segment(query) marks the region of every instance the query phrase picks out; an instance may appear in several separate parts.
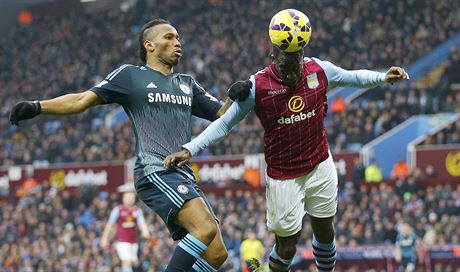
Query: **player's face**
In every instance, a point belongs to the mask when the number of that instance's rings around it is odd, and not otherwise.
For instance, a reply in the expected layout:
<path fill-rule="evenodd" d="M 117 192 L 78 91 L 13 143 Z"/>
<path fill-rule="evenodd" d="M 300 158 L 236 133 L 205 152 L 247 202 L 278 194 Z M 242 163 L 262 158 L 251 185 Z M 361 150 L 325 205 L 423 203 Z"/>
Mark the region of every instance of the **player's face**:
<path fill-rule="evenodd" d="M 179 40 L 179 35 L 174 27 L 168 24 L 163 24 L 153 27 L 153 28 L 149 38 L 151 37 L 151 42 L 153 42 L 153 57 L 157 58 L 163 63 L 171 67 L 177 65 L 179 61 L 182 56 L 181 44 Z"/>
<path fill-rule="evenodd" d="M 278 72 L 284 84 L 290 86 L 295 86 L 297 82 L 301 79 L 303 54 L 302 52 L 288 53 L 283 52 L 279 52 L 275 58 L 275 64 Z"/>
<path fill-rule="evenodd" d="M 133 206 L 135 202 L 136 198 L 136 196 L 134 192 L 128 192 L 123 194 L 123 205 L 128 206 Z"/>

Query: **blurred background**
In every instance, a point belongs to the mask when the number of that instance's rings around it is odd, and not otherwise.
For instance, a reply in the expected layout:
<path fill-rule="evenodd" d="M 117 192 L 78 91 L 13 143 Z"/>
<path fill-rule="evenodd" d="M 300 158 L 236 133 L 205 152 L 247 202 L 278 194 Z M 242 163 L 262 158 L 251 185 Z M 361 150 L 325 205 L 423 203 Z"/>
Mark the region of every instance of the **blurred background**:
<path fill-rule="evenodd" d="M 270 17 L 283 8 L 295 8 L 306 13 L 312 22 L 313 33 L 305 54 L 329 61 L 346 69 L 366 68 L 384 71 L 393 65 L 403 66 L 410 75 L 410 82 L 371 89 L 337 88 L 328 92 L 329 110 L 325 123 L 328 139 L 339 175 L 339 206 L 336 221 L 338 252 L 337 271 L 397 271 L 398 264 L 395 260 L 396 237 L 406 222 L 419 241 L 414 249 L 418 256 L 415 271 L 459 272 L 460 266 L 460 0 L 322 0 L 318 1 L 206 0 L 2 0 L 0 6 L 0 271 L 120 271 L 120 262 L 113 247 L 103 251 L 99 244 L 102 231 L 112 208 L 122 202 L 118 187 L 131 181 L 135 143 L 131 124 L 121 108 L 115 105 L 99 106 L 79 115 L 64 117 L 40 116 L 17 127 L 8 124 L 9 109 L 18 101 L 50 98 L 71 92 L 86 90 L 98 83 L 115 68 L 125 63 L 139 65 L 137 35 L 142 25 L 152 18 L 161 17 L 169 20 L 181 34 L 184 56 L 175 71 L 193 75 L 208 92 L 224 101 L 231 82 L 246 79 L 271 62 L 267 30 Z M 244 271 L 244 257 L 241 253 L 241 244 L 253 231 L 266 250 L 260 257 L 263 265 L 275 240 L 265 225 L 263 130 L 255 114 L 251 113 L 226 139 L 203 152 L 192 162 L 196 177 L 221 221 L 221 228 L 230 256 L 221 271 Z M 163 271 L 174 245 L 161 219 L 139 202 L 152 235 L 150 240 L 141 240 L 138 271 Z M 312 231 L 306 218 L 293 271 L 314 271 L 311 247 Z M 209 123 L 194 118 L 193 134 L 199 134 Z"/>

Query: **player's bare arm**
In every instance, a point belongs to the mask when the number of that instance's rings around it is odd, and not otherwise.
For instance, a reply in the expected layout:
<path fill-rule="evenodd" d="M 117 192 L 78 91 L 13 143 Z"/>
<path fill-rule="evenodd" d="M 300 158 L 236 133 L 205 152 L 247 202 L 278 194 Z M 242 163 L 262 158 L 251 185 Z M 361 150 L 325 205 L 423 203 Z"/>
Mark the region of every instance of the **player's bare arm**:
<path fill-rule="evenodd" d="M 88 108 L 102 103 L 100 99 L 93 91 L 84 91 L 86 92 L 67 94 L 53 99 L 40 101 L 24 101 L 20 102 L 13 107 L 10 113 L 10 117 L 9 117 L 11 124 L 16 125 L 22 120 L 30 119 L 40 114 L 65 115 L 80 113 L 84 111 Z"/>
<path fill-rule="evenodd" d="M 102 235 L 100 244 L 101 246 L 104 250 L 108 247 L 109 243 L 109 237 L 112 230 L 115 224 L 107 223 L 105 227 Z"/>
<path fill-rule="evenodd" d="M 148 227 L 145 221 L 143 223 L 139 224 L 139 228 L 141 233 L 142 238 L 146 239 L 150 239 L 150 234 L 148 228 Z"/>

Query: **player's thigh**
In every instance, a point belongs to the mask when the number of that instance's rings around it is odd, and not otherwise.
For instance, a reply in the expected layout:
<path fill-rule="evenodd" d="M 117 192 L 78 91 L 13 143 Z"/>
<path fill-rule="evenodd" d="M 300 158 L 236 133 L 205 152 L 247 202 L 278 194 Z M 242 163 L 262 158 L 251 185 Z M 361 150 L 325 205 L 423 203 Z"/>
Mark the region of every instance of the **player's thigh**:
<path fill-rule="evenodd" d="M 269 230 L 278 236 L 283 237 L 288 237 L 293 235 L 300 231 L 302 227 L 302 221 L 305 214 L 304 206 L 304 196 L 302 179 L 276 180 L 267 176 L 266 192 L 267 208 L 267 226 Z"/>
<path fill-rule="evenodd" d="M 305 184 L 305 211 L 311 216 L 318 218 L 327 218 L 332 217 L 336 214 L 337 208 L 338 180 L 336 169 L 331 154 L 329 158 L 319 164 L 310 174 Z"/>
<path fill-rule="evenodd" d="M 204 230 L 210 229 L 217 230 L 216 224 L 205 202 L 201 197 L 197 197 L 186 202 L 179 211 L 176 217 L 175 222 L 186 229 L 186 230 L 192 234 L 199 233 Z"/>
<path fill-rule="evenodd" d="M 136 243 L 131 243 L 131 249 L 130 247 L 131 255 L 130 253 L 131 257 L 131 261 L 134 263 L 138 263 L 138 251 L 139 245 Z"/>
<path fill-rule="evenodd" d="M 123 242 L 117 242 L 115 245 L 117 253 L 121 261 L 123 262 L 132 260 L 132 250 L 131 243 Z"/>

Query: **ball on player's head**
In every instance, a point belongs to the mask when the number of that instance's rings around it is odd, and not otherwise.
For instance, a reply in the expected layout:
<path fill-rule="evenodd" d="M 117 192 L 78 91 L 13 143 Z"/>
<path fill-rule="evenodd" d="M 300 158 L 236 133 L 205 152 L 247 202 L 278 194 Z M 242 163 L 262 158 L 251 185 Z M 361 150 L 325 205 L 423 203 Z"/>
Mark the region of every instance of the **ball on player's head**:
<path fill-rule="evenodd" d="M 310 39 L 312 30 L 310 21 L 304 13 L 295 9 L 285 9 L 275 14 L 272 18 L 269 27 L 269 35 L 271 42 L 285 52 L 297 52 L 307 45 Z"/>

